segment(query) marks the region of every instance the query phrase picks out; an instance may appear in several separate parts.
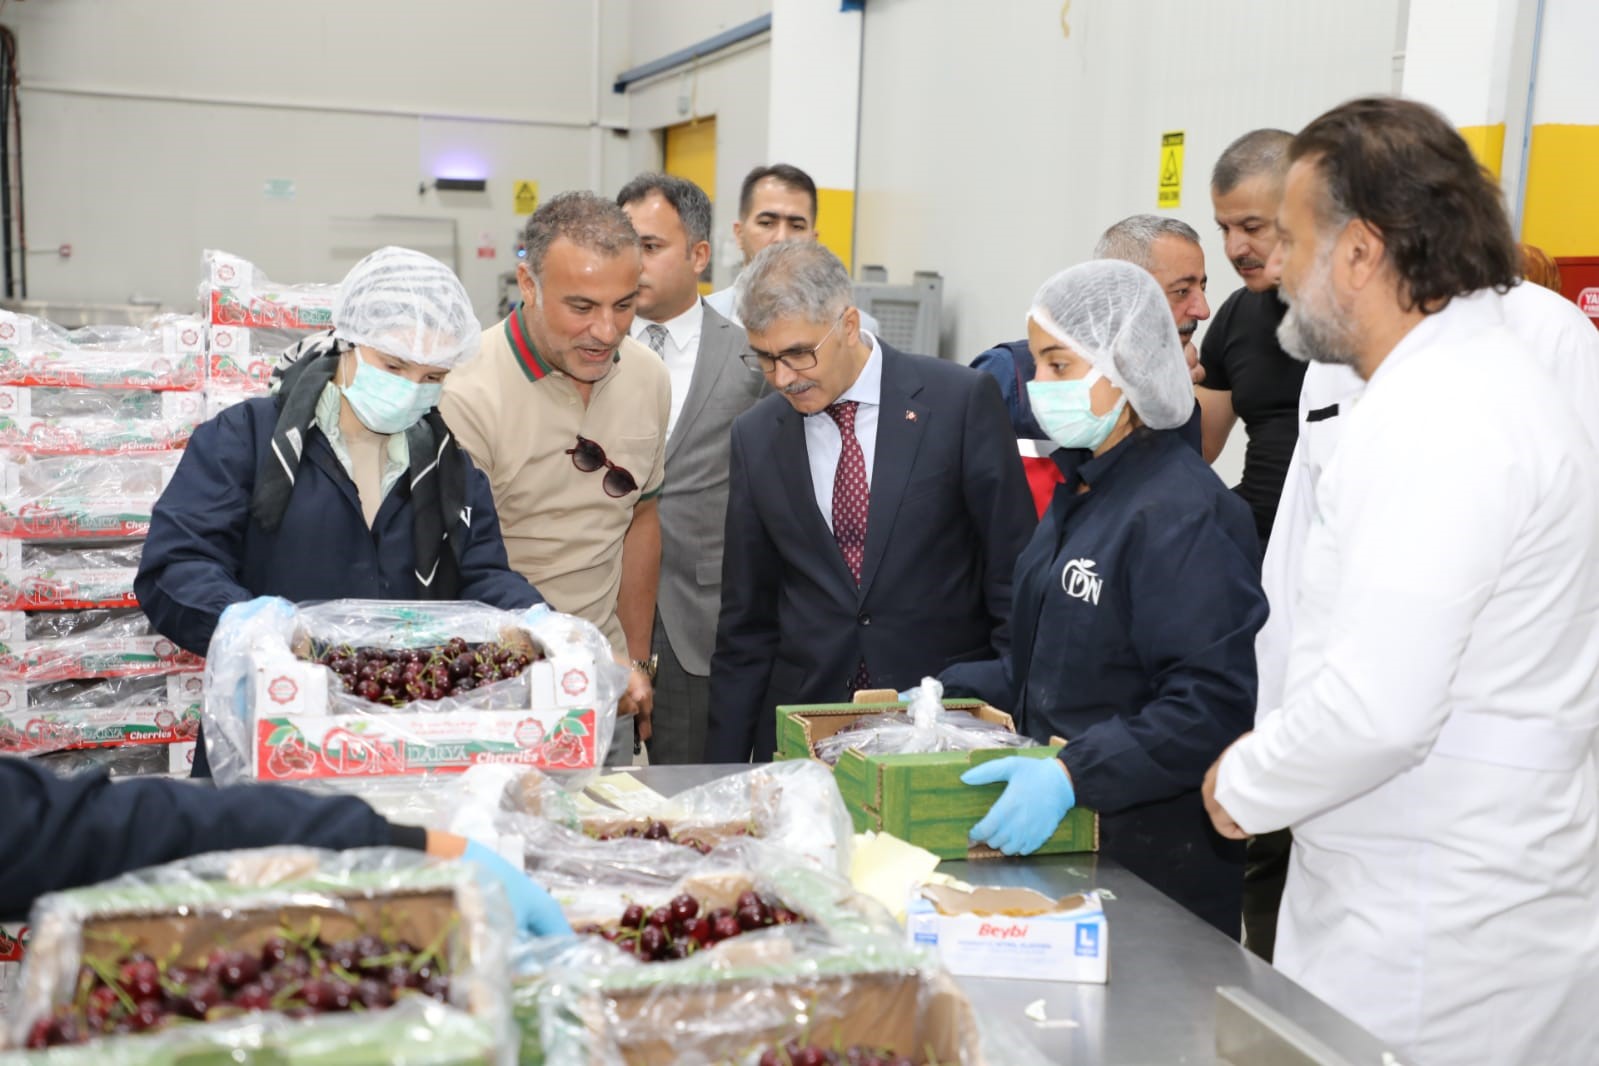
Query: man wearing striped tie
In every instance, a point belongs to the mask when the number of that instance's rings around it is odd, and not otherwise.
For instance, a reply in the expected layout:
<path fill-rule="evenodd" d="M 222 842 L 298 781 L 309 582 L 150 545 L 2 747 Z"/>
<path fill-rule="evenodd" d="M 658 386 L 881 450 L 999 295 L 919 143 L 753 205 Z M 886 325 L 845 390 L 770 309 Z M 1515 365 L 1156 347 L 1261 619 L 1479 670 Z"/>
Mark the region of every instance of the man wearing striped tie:
<path fill-rule="evenodd" d="M 733 422 L 730 489 L 722 572 L 723 597 L 711 670 L 711 706 L 705 762 L 768 760 L 774 749 L 776 705 L 842 701 L 863 687 L 908 688 L 956 661 L 991 657 L 1006 648 L 1012 569 L 1036 522 L 1005 409 L 992 377 L 951 363 L 895 350 L 861 328 L 847 270 L 832 252 L 813 242 L 777 242 L 760 253 L 748 269 L 738 309 L 749 333 L 745 361 L 777 391 Z"/>
<path fill-rule="evenodd" d="M 665 481 L 660 498 L 661 563 L 652 651 L 658 666 L 649 750 L 651 764 L 698 763 L 703 755 L 709 703 L 710 660 L 721 599 L 722 542 L 728 498 L 731 423 L 768 390 L 762 375 L 747 368 L 739 358 L 747 349 L 745 331 L 702 301 L 697 286 L 709 260 L 712 207 L 707 194 L 691 181 L 665 174 L 645 173 L 630 181 L 616 197 L 638 233 L 644 260 L 631 335 L 659 355 L 671 378 L 671 404 L 667 426 Z"/>

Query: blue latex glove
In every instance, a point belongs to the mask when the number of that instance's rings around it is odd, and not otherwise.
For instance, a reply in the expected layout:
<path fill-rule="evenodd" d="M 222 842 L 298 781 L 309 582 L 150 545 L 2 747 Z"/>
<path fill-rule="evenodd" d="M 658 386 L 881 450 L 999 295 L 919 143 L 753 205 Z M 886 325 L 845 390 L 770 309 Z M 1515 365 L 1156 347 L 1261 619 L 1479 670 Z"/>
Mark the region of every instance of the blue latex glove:
<path fill-rule="evenodd" d="M 1035 851 L 1048 839 L 1075 804 L 1074 787 L 1063 763 L 1057 757 L 1039 758 L 1012 756 L 983 763 L 968 770 L 960 778 L 967 785 L 984 785 L 1004 781 L 1008 782 L 1002 794 L 982 820 L 970 831 L 969 838 L 973 843 L 983 843 L 1007 855 L 1026 855 Z"/>
<path fill-rule="evenodd" d="M 550 936 L 572 933 L 571 928 L 555 900 L 522 871 L 508 862 L 497 853 L 470 839 L 461 858 L 477 865 L 501 883 L 510 902 L 518 929 L 526 934 L 534 936 Z"/>
<path fill-rule="evenodd" d="M 268 612 L 277 616 L 272 622 L 284 622 L 292 620 L 295 608 L 293 603 L 283 598 L 274 596 L 263 596 L 229 605 L 219 617 L 217 629 L 222 629 L 226 626 L 236 625 Z"/>
<path fill-rule="evenodd" d="M 552 611 L 546 602 L 540 602 L 526 609 L 521 616 L 521 620 L 524 625 L 530 627 Z"/>

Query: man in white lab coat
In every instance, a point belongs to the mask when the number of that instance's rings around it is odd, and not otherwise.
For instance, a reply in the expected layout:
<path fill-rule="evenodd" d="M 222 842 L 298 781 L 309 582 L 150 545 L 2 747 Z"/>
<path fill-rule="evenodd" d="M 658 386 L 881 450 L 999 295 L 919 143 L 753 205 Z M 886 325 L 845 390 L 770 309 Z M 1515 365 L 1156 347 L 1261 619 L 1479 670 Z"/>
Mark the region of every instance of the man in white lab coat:
<path fill-rule="evenodd" d="M 1275 529 L 1282 531 L 1267 546 L 1263 564 L 1262 583 L 1272 610 L 1256 641 L 1258 680 L 1257 716 L 1265 716 L 1283 705 L 1285 675 L 1294 630 L 1293 617 L 1299 594 L 1304 548 L 1315 515 L 1315 487 L 1336 450 L 1343 429 L 1367 385 L 1354 368 L 1342 364 L 1313 362 L 1306 370 L 1299 400 L 1297 440 L 1278 507 Z M 1506 325 L 1557 383 L 1576 411 L 1599 413 L 1599 331 L 1573 302 L 1538 284 L 1525 280 L 1505 294 L 1502 305 Z M 1599 452 L 1599 416 L 1581 419 L 1591 442 Z"/>
<path fill-rule="evenodd" d="M 1296 841 L 1275 949 L 1278 968 L 1391 1044 L 1408 1062 L 1589 1063 L 1599 1061 L 1599 799 L 1592 746 L 1599 720 L 1599 458 L 1563 390 L 1506 326 L 1505 296 L 1520 268 L 1499 195 L 1445 119 L 1419 104 L 1384 98 L 1353 101 L 1318 118 L 1296 137 L 1280 216 L 1277 264 L 1290 308 L 1281 337 L 1292 353 L 1353 366 L 1367 385 L 1315 490 L 1282 703 L 1221 757 L 1206 779 L 1206 801 L 1219 832 L 1236 837 L 1293 826 Z"/>

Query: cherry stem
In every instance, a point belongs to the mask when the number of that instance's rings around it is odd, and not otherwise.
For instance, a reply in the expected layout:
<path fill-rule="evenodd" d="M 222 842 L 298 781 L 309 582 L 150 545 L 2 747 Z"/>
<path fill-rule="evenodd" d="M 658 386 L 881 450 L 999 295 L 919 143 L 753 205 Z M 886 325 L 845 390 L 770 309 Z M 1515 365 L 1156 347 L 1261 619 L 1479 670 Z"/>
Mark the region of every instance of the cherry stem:
<path fill-rule="evenodd" d="M 452 915 L 448 923 L 439 932 L 425 950 L 412 963 L 410 968 L 413 973 L 419 972 L 422 966 L 431 959 L 436 959 L 447 937 L 452 933 L 459 923 L 460 914 L 456 913 Z"/>

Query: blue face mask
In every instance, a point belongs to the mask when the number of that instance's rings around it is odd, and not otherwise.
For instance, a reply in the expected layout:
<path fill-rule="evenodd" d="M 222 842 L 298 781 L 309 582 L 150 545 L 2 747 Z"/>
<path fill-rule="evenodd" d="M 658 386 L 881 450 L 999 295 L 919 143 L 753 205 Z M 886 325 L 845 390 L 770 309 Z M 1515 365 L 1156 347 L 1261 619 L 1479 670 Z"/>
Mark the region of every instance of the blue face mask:
<path fill-rule="evenodd" d="M 375 433 L 390 434 L 405 431 L 439 403 L 442 391 L 441 384 L 418 384 L 396 374 L 374 367 L 357 353 L 355 373 L 351 383 L 342 387 L 343 395 L 360 421 Z"/>
<path fill-rule="evenodd" d="M 1035 419 L 1053 441 L 1062 447 L 1096 449 L 1107 439 L 1115 427 L 1126 401 L 1125 396 L 1120 397 L 1108 413 L 1099 416 L 1093 413 L 1090 393 L 1094 384 L 1104 376 L 1097 367 L 1082 379 L 1069 381 L 1029 381 L 1026 386 Z"/>

